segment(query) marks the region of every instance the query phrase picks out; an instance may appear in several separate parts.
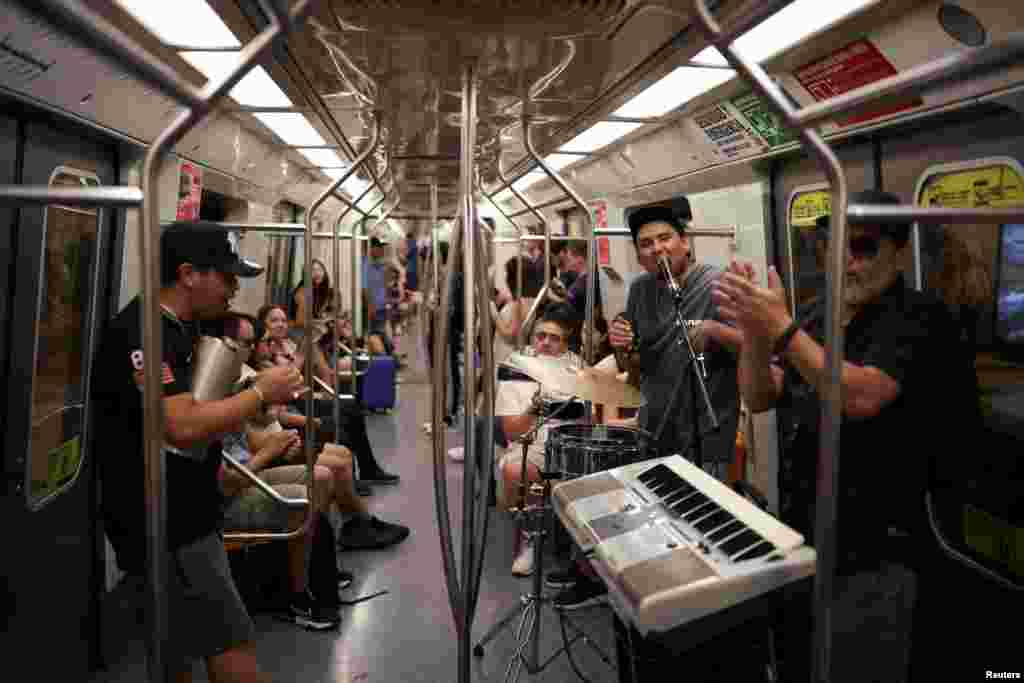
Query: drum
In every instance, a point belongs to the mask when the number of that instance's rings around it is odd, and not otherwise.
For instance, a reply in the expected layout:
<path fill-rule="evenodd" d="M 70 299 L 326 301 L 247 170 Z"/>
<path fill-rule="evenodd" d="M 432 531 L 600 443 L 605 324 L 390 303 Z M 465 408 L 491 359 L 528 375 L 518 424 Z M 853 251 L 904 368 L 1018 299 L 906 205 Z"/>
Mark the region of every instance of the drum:
<path fill-rule="evenodd" d="M 648 438 L 639 431 L 624 427 L 604 425 L 566 424 L 550 429 L 545 446 L 545 471 L 560 474 L 562 479 L 570 479 L 618 467 L 648 458 Z"/>

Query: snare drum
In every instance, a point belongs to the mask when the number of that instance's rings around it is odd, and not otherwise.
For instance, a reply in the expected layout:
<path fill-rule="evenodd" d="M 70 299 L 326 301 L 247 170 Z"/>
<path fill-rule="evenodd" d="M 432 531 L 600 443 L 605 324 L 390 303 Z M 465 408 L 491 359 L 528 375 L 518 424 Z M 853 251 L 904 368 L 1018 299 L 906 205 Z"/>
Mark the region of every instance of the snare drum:
<path fill-rule="evenodd" d="M 566 424 L 550 429 L 545 447 L 545 471 L 560 474 L 563 479 L 570 479 L 618 467 L 648 458 L 648 438 L 639 431 L 625 427 L 604 425 Z"/>

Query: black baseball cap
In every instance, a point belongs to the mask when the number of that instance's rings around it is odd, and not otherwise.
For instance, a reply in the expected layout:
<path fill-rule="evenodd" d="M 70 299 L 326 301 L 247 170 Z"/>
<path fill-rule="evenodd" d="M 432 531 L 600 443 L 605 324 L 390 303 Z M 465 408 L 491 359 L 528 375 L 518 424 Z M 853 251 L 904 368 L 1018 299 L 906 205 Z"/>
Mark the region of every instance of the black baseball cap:
<path fill-rule="evenodd" d="M 242 257 L 239 253 L 236 233 L 226 230 L 217 224 L 199 221 L 174 223 L 165 228 L 161 236 L 161 266 L 164 274 L 176 272 L 178 267 L 185 263 L 191 263 L 195 268 L 210 269 L 243 277 L 254 277 L 263 273 L 264 267 Z"/>
<path fill-rule="evenodd" d="M 627 221 L 635 244 L 640 227 L 651 223 L 660 222 L 670 225 L 681 235 L 685 233 L 686 226 L 685 221 L 690 220 L 692 214 L 683 215 L 675 208 L 663 205 L 655 205 L 636 208 L 628 213 Z"/>

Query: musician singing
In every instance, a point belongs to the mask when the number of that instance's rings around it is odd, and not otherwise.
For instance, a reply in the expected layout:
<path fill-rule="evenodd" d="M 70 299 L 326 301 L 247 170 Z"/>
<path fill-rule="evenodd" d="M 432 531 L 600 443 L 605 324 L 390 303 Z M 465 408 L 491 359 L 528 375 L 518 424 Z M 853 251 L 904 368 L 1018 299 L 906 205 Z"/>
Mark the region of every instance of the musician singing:
<path fill-rule="evenodd" d="M 738 418 L 738 399 L 735 357 L 729 350 L 705 337 L 703 321 L 717 317 L 717 309 L 711 298 L 712 284 L 722 271 L 710 265 L 695 263 L 692 257 L 692 244 L 686 233 L 686 225 L 676 212 L 666 207 L 644 207 L 632 213 L 628 220 L 639 262 L 646 272 L 631 284 L 624 321 L 621 317 L 612 322 L 609 338 L 633 378 L 638 377 L 646 404 L 639 413 L 639 427 L 655 435 L 654 447 L 663 455 L 682 453 L 692 460 L 699 456 L 704 466 L 715 465 L 719 470 L 734 457 Z M 690 337 L 697 353 L 703 352 L 707 371 L 706 382 L 712 406 L 721 427 L 716 433 L 709 433 L 709 416 L 690 366 L 690 352 L 677 324 L 676 303 L 668 281 L 658 267 L 661 258 L 667 259 L 671 273 L 682 293 L 681 315 L 690 325 Z M 700 440 L 700 452 L 690 448 L 697 436 Z"/>

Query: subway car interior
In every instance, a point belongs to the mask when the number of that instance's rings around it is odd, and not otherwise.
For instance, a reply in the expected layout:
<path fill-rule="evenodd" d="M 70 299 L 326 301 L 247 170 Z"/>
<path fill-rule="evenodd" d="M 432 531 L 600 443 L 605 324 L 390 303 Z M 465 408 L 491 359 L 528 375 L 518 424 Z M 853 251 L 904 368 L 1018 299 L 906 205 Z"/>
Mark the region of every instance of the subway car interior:
<path fill-rule="evenodd" d="M 722 681 L 837 682 L 1021 679 L 1020 625 L 1024 562 L 1024 2 L 982 0 L 0 0 L 0 362 L 4 545 L 0 591 L 3 651 L 16 678 L 62 681 L 304 681 L 386 683 Z"/>

